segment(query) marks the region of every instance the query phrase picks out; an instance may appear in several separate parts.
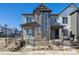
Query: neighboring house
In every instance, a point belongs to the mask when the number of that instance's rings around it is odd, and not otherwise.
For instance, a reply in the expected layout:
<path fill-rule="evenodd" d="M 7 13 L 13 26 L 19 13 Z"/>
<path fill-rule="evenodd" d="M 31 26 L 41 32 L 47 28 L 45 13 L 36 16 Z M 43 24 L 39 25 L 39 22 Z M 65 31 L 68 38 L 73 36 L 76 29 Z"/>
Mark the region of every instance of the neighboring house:
<path fill-rule="evenodd" d="M 8 37 L 9 35 L 14 34 L 19 34 L 19 33 L 18 29 L 14 28 L 14 29 L 6 27 L 6 30 L 5 27 L 6 26 L 1 26 L 0 24 L 0 36 L 4 36 L 5 34 L 5 30 Z"/>
<path fill-rule="evenodd" d="M 59 13 L 59 19 L 58 19 L 61 24 L 64 25 L 65 25 L 64 30 L 64 38 L 69 38 L 70 37 L 71 27 L 71 21 L 72 21 L 69 14 L 76 10 L 77 8 L 78 7 L 74 4 L 72 2 L 69 6 Z M 60 33 L 61 35 L 61 31 L 60 29 Z"/>
<path fill-rule="evenodd" d="M 22 26 L 23 38 L 23 39 L 27 39 L 28 36 L 32 36 L 36 38 L 39 33 L 40 38 L 43 39 L 47 39 L 45 40 L 51 39 L 49 40 L 56 39 L 61 39 L 62 35 L 63 32 L 63 38 L 65 39 L 69 39 L 70 37 L 71 31 L 73 35 L 74 33 L 75 37 L 76 40 L 77 38 L 76 37 L 79 36 L 79 34 L 78 36 L 79 33 L 78 33 L 79 29 L 78 27 L 79 23 L 76 21 L 79 21 L 77 18 L 76 20 L 76 16 L 78 18 L 76 14 L 74 17 L 72 16 L 78 12 L 73 12 L 77 10 L 77 6 L 75 4 L 71 3 L 70 5 L 58 14 L 52 14 L 51 12 L 52 10 L 46 7 L 45 4 L 41 4 L 36 8 L 33 10 L 33 14 L 22 14 L 23 16 L 23 24 L 20 26 Z M 36 22 L 38 26 L 39 25 L 41 26 L 34 27 L 37 26 L 33 24 L 36 24 Z M 76 30 L 77 28 L 78 30 L 78 31 Z M 74 18 L 75 16 L 75 20 Z M 77 23 L 74 23 L 75 22 Z"/>
<path fill-rule="evenodd" d="M 75 41 L 78 40 L 79 40 L 79 9 L 76 10 L 70 14 L 71 20 L 71 31 L 74 36 L 75 34 Z"/>

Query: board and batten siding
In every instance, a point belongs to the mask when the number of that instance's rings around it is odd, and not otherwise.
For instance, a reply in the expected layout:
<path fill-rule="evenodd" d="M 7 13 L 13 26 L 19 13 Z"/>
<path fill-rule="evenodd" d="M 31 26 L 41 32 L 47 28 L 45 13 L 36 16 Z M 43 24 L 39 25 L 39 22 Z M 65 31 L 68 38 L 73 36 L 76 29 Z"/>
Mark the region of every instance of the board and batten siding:
<path fill-rule="evenodd" d="M 71 29 L 73 35 L 74 33 L 75 37 L 75 41 L 77 38 L 77 13 L 75 13 L 71 15 Z"/>
<path fill-rule="evenodd" d="M 79 12 L 77 12 L 77 38 L 79 41 Z"/>

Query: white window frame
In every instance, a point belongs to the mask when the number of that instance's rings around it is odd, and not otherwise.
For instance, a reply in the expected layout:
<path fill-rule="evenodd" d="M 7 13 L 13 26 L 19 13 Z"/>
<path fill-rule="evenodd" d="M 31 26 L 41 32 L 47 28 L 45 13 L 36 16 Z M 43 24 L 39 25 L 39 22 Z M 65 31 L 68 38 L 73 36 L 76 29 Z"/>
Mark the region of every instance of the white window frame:
<path fill-rule="evenodd" d="M 68 30 L 66 29 L 63 30 L 63 35 L 66 36 L 68 36 Z"/>
<path fill-rule="evenodd" d="M 62 17 L 62 23 L 64 24 L 68 24 L 68 17 Z"/>

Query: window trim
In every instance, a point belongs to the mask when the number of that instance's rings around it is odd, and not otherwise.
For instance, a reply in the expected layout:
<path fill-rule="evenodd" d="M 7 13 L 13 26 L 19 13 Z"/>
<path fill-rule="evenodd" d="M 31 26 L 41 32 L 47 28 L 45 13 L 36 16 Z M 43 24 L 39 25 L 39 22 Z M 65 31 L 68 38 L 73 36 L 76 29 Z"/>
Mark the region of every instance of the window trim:
<path fill-rule="evenodd" d="M 66 36 L 68 36 L 68 30 L 66 29 L 63 30 L 63 35 Z"/>
<path fill-rule="evenodd" d="M 27 29 L 29 30 L 25 30 L 27 31 L 27 35 L 32 35 L 33 34 L 32 30 L 33 31 L 32 29 Z"/>
<path fill-rule="evenodd" d="M 32 22 L 32 17 L 31 16 L 27 16 L 26 19 L 26 23 L 28 23 Z"/>
<path fill-rule="evenodd" d="M 62 24 L 68 24 L 68 17 L 62 17 Z"/>

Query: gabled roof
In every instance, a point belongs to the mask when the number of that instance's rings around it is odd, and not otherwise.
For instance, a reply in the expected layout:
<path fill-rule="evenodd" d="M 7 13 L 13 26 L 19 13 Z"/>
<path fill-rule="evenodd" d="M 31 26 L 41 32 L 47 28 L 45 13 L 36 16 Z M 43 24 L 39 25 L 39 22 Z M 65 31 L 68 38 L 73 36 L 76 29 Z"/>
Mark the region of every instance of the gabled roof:
<path fill-rule="evenodd" d="M 35 12 L 43 11 L 47 11 L 51 12 L 51 10 L 50 9 L 46 7 L 44 3 L 41 3 L 38 7 L 33 10 Z"/>
<path fill-rule="evenodd" d="M 36 8 L 44 9 L 48 9 L 45 5 L 44 3 L 40 3 L 40 5 Z"/>
<path fill-rule="evenodd" d="M 63 10 L 58 14 L 60 14 L 65 10 L 72 5 L 73 5 L 78 8 L 74 3 L 69 4 L 64 10 Z"/>

